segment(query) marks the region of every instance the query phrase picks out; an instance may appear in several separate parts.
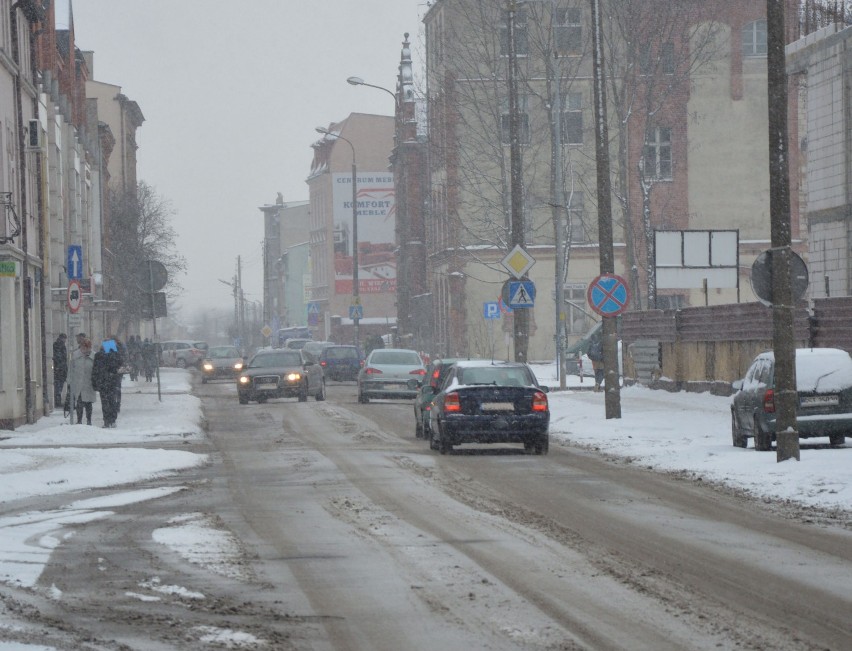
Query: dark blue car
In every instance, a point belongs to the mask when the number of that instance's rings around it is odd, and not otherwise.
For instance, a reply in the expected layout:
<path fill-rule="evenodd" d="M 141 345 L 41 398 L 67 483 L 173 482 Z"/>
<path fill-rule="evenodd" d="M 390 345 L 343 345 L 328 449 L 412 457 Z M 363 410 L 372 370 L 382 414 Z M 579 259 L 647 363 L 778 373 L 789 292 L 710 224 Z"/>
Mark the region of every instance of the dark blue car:
<path fill-rule="evenodd" d="M 347 345 L 333 345 L 325 348 L 320 352 L 319 361 L 326 379 L 335 381 L 356 380 L 363 362 L 363 358 L 358 347 Z"/>
<path fill-rule="evenodd" d="M 452 364 L 440 389 L 433 400 L 430 416 L 430 447 L 446 455 L 456 445 L 468 443 L 523 443 L 526 453 L 547 454 L 549 446 L 549 407 L 546 387 L 540 386 L 530 367 L 521 363 L 480 361 L 459 361 Z"/>

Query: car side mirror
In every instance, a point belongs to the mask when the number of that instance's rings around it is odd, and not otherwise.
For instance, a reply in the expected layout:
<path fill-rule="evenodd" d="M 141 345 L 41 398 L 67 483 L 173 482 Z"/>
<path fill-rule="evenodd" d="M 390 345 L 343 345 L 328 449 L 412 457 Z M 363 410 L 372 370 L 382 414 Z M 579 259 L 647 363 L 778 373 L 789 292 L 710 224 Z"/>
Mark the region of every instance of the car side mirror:
<path fill-rule="evenodd" d="M 731 386 L 735 391 L 739 391 L 742 390 L 743 384 L 743 380 L 741 379 L 733 382 Z"/>
<path fill-rule="evenodd" d="M 548 393 L 549 391 L 549 387 L 543 385 L 539 387 L 542 392 L 544 393 Z"/>

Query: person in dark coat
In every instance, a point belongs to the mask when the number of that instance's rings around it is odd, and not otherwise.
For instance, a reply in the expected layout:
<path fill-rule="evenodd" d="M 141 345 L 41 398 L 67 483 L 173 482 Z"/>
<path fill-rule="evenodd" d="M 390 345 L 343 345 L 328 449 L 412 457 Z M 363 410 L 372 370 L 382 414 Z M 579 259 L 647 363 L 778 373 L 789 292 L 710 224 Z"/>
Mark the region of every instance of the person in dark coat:
<path fill-rule="evenodd" d="M 54 395 L 54 406 L 59 407 L 62 403 L 62 389 L 66 381 L 68 373 L 68 358 L 66 344 L 67 337 L 65 333 L 60 333 L 53 344 Z"/>
<path fill-rule="evenodd" d="M 604 356 L 602 344 L 602 339 L 599 337 L 595 337 L 590 344 L 587 354 L 592 363 L 594 373 L 595 391 L 600 391 L 604 378 L 605 373 L 604 364 Z"/>
<path fill-rule="evenodd" d="M 123 360 L 115 339 L 106 339 L 102 342 L 101 349 L 95 354 L 92 372 L 92 385 L 100 394 L 105 428 L 114 428 L 120 408 L 120 396 L 122 375 L 120 371 L 123 364 Z"/>
<path fill-rule="evenodd" d="M 142 348 L 142 353 L 144 373 L 146 382 L 151 382 L 157 367 L 157 352 L 155 344 L 147 338 L 144 341 Z"/>

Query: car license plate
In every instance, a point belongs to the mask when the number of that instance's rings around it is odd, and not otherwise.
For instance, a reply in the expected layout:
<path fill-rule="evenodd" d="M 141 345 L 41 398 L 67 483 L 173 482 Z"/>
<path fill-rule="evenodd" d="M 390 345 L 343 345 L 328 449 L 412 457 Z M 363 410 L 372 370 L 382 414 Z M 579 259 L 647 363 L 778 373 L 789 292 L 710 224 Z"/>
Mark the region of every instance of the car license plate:
<path fill-rule="evenodd" d="M 817 396 L 803 396 L 801 399 L 801 406 L 806 407 L 810 407 L 837 406 L 839 403 L 839 397 L 836 395 L 821 395 Z"/>
<path fill-rule="evenodd" d="M 482 403 L 481 407 L 482 411 L 514 411 L 514 404 L 510 402 L 485 402 L 487 403 Z"/>
<path fill-rule="evenodd" d="M 277 384 L 270 383 L 267 383 L 263 384 L 259 384 L 257 387 L 258 390 L 266 391 L 270 391 L 277 390 L 278 386 Z"/>

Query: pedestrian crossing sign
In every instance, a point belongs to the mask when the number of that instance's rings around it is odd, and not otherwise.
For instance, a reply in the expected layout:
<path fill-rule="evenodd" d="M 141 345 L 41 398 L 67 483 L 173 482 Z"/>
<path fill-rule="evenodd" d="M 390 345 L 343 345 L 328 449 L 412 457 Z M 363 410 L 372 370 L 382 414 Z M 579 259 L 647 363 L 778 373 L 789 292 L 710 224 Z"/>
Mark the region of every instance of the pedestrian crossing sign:
<path fill-rule="evenodd" d="M 533 281 L 509 281 L 509 299 L 508 303 L 510 307 L 514 309 L 521 308 L 530 308 L 534 306 L 536 290 Z"/>

